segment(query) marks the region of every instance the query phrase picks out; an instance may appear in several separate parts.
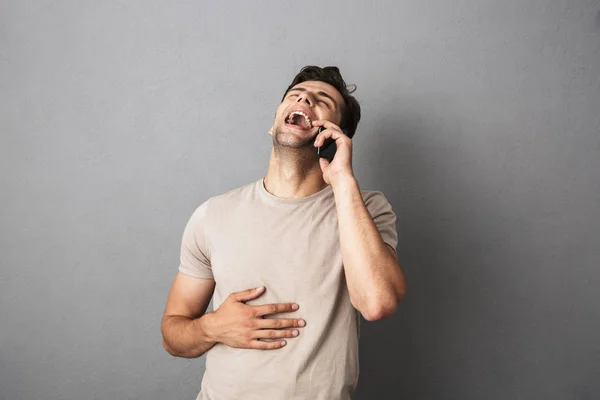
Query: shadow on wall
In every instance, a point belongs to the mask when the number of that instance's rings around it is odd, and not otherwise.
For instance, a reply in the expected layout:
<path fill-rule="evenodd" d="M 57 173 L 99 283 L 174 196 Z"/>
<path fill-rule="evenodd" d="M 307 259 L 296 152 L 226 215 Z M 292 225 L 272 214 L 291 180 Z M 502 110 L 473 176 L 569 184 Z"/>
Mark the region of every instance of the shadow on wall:
<path fill-rule="evenodd" d="M 484 248 L 469 250 L 473 243 L 492 243 L 503 233 L 490 230 L 490 224 L 481 222 L 475 215 L 495 209 L 495 219 L 502 218 L 506 205 L 491 205 L 475 194 L 478 190 L 477 183 L 463 174 L 469 163 L 464 161 L 468 155 L 459 143 L 452 143 L 452 137 L 460 137 L 460 131 L 448 132 L 448 125 L 438 131 L 425 117 L 409 116 L 383 122 L 381 126 L 381 142 L 371 149 L 379 157 L 372 157 L 371 169 L 376 173 L 371 179 L 392 205 L 398 217 L 397 225 L 399 234 L 398 257 L 408 280 L 408 291 L 395 316 L 389 319 L 372 323 L 363 320 L 360 341 L 360 374 L 358 387 L 353 398 L 357 400 L 471 398 L 476 391 L 464 392 L 473 386 L 473 375 L 478 373 L 477 359 L 473 365 L 469 351 L 478 351 L 484 360 L 490 347 L 477 342 L 477 335 L 486 335 L 489 327 L 477 317 L 490 308 L 489 294 L 494 285 L 503 285 L 499 276 L 487 276 L 481 263 L 487 263 Z M 498 354 L 488 354 L 492 358 L 498 359 Z"/>

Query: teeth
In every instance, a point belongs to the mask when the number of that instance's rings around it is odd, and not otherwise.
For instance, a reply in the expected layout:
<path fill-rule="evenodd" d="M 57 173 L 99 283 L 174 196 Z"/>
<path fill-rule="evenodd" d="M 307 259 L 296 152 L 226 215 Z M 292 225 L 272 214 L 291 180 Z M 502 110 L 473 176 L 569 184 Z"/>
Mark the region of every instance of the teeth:
<path fill-rule="evenodd" d="M 312 127 L 311 121 L 309 117 L 304 113 L 300 111 L 294 111 L 288 116 L 287 121 L 289 123 L 290 123 L 294 115 L 299 115 L 303 117 L 304 117 L 305 120 L 308 127 Z"/>

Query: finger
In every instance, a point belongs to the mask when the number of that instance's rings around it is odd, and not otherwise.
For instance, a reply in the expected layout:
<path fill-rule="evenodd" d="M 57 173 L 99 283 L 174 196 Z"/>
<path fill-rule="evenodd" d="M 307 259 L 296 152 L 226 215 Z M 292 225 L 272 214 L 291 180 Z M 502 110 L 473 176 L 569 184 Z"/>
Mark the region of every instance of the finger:
<path fill-rule="evenodd" d="M 291 338 L 295 337 L 299 335 L 299 330 L 258 330 L 254 332 L 254 337 L 258 339 L 274 339 L 287 338 Z"/>
<path fill-rule="evenodd" d="M 328 160 L 324 158 L 320 158 L 319 161 L 320 166 L 322 171 L 329 166 L 330 163 L 329 160 Z"/>
<path fill-rule="evenodd" d="M 326 139 L 331 138 L 335 140 L 337 145 L 341 144 L 344 141 L 350 141 L 351 139 L 342 132 L 338 130 L 334 129 L 325 129 L 315 137 L 314 146 L 318 147 L 322 145 Z"/>
<path fill-rule="evenodd" d="M 298 310 L 299 307 L 298 304 L 292 303 L 277 303 L 275 304 L 270 304 L 258 306 L 254 306 L 255 310 L 255 315 L 260 317 L 261 316 L 272 314 L 281 313 L 292 312 Z"/>
<path fill-rule="evenodd" d="M 260 286 L 260 287 L 248 289 L 240 292 L 236 292 L 232 293 L 233 298 L 237 301 L 242 302 L 248 301 L 254 299 L 258 297 L 263 293 L 265 289 L 264 286 Z"/>
<path fill-rule="evenodd" d="M 271 350 L 278 349 L 283 347 L 288 343 L 285 341 L 272 341 L 274 342 L 255 340 L 251 340 L 253 341 L 250 341 L 249 345 L 251 349 L 264 350 Z"/>
<path fill-rule="evenodd" d="M 317 127 L 322 126 L 327 129 L 335 129 L 341 131 L 341 128 L 337 125 L 327 120 L 317 120 L 312 122 L 312 125 Z"/>
<path fill-rule="evenodd" d="M 302 319 L 287 319 L 277 318 L 279 319 L 271 318 L 265 318 L 258 321 L 257 327 L 260 329 L 277 329 L 295 327 L 304 327 L 307 323 Z"/>

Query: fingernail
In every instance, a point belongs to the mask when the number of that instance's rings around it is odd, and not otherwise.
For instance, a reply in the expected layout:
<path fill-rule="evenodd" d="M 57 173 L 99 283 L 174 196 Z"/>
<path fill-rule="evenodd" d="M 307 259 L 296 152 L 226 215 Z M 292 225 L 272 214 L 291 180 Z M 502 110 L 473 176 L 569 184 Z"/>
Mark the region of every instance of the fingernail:
<path fill-rule="evenodd" d="M 298 336 L 299 332 L 300 331 L 295 330 L 292 332 L 293 336 Z"/>
<path fill-rule="evenodd" d="M 256 291 L 259 291 L 263 289 L 263 286 L 260 286 L 256 288 Z"/>
<path fill-rule="evenodd" d="M 281 341 L 281 346 L 285 346 L 286 344 L 286 342 L 285 341 Z"/>
<path fill-rule="evenodd" d="M 298 323 L 299 326 L 303 327 L 305 326 L 305 322 L 304 320 L 300 320 Z"/>
<path fill-rule="evenodd" d="M 293 304 L 292 307 L 293 310 L 297 310 L 299 309 L 299 305 L 297 304 Z"/>

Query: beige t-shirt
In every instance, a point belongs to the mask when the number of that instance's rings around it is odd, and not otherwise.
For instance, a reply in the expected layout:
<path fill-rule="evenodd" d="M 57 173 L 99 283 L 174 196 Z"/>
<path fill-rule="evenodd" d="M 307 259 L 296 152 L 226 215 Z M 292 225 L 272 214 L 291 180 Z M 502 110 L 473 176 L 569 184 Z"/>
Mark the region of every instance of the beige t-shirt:
<path fill-rule="evenodd" d="M 213 299 L 214 310 L 218 308 L 230 293 L 265 285 L 264 295 L 246 303 L 254 305 L 295 301 L 301 307 L 296 312 L 269 316 L 302 318 L 307 320 L 298 337 L 288 339 L 285 347 L 274 350 L 237 349 L 218 343 L 206 354 L 206 369 L 197 400 L 328 400 L 349 399 L 358 379 L 358 346 L 359 314 L 351 304 L 343 270 L 334 193 L 330 186 L 310 196 L 296 199 L 281 199 L 269 193 L 261 180 L 209 199 L 196 209 L 185 228 L 182 242 L 180 272 L 197 278 L 214 279 L 216 283 Z M 362 191 L 363 199 L 385 243 L 397 248 L 396 216 L 382 192 Z"/>

